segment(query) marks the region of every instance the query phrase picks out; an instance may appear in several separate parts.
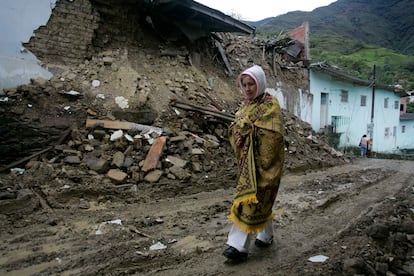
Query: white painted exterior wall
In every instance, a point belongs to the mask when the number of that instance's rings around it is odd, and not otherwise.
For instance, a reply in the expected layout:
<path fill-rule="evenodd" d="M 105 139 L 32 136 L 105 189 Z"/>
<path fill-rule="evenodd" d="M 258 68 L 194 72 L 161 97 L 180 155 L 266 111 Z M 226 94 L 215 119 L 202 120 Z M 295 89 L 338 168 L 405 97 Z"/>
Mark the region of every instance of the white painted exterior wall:
<path fill-rule="evenodd" d="M 48 79 L 52 77 L 52 74 L 40 65 L 39 62 L 35 56 L 22 47 L 22 42 L 28 42 L 35 29 L 42 25 L 45 25 L 50 17 L 52 9 L 56 0 L 1 0 L 0 7 L 0 92 L 0 96 L 3 89 L 29 83 L 31 78 L 42 77 Z"/>
<path fill-rule="evenodd" d="M 294 110 L 288 110 L 292 113 L 301 119 L 301 120 L 311 124 L 312 120 L 312 112 L 313 96 L 308 92 L 303 91 L 302 89 L 298 89 L 297 93 L 298 93 L 297 97 L 291 97 L 290 100 L 295 101 L 294 106 Z M 268 93 L 278 100 L 279 104 L 282 109 L 287 109 L 287 105 L 288 95 L 284 95 L 284 94 L 280 87 L 275 88 L 266 88 L 266 92 Z"/>
<path fill-rule="evenodd" d="M 399 127 L 397 131 L 397 136 L 398 140 L 397 143 L 400 149 L 404 149 L 409 148 L 411 149 L 414 148 L 414 121 L 401 121 Z"/>
<path fill-rule="evenodd" d="M 414 139 L 409 139 L 408 135 L 401 135 L 401 127 L 399 118 L 400 114 L 399 106 L 400 98 L 398 95 L 391 91 L 375 88 L 374 116 L 373 121 L 374 125 L 372 133 L 370 130 L 372 103 L 372 87 L 366 86 L 356 85 L 339 80 L 326 73 L 316 70 L 310 69 L 310 90 L 314 98 L 312 117 L 312 127 L 316 132 L 325 127 L 324 122 L 328 125 L 334 125 L 334 118 L 337 118 L 337 127 L 334 131 L 341 134 L 340 137 L 339 148 L 344 148 L 350 146 L 358 146 L 360 139 L 363 134 L 367 134 L 373 141 L 373 151 L 385 153 L 392 153 L 397 151 L 401 147 L 400 144 L 405 143 L 409 148 L 414 148 Z M 326 112 L 321 106 L 321 101 L 323 93 L 327 96 L 326 105 Z M 348 101 L 344 102 L 341 98 L 341 91 L 348 91 Z M 366 99 L 366 105 L 361 107 L 361 98 L 363 95 Z M 388 107 L 384 106 L 384 101 L 388 101 Z"/>

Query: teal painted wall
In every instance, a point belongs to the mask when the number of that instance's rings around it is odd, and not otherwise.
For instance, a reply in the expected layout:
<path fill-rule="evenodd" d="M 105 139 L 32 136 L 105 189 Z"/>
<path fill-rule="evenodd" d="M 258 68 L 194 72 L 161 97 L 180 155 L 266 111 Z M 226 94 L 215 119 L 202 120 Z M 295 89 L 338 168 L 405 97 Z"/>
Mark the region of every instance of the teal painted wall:
<path fill-rule="evenodd" d="M 408 134 L 401 135 L 401 125 L 399 119 L 400 113 L 399 109 L 400 97 L 391 91 L 375 88 L 373 127 L 371 132 L 372 91 L 372 87 L 368 86 L 355 85 L 336 79 L 329 75 L 319 71 L 311 70 L 310 75 L 310 92 L 313 96 L 312 120 L 311 124 L 313 129 L 317 131 L 324 127 L 324 122 L 329 126 L 333 127 L 334 132 L 341 134 L 339 145 L 340 149 L 351 146 L 358 146 L 360 138 L 363 134 L 367 134 L 373 141 L 373 150 L 378 152 L 389 153 L 396 152 L 403 144 L 414 149 L 414 139 L 410 140 Z M 326 104 L 325 113 L 321 103 L 323 93 L 326 95 Z M 345 102 L 345 95 L 344 91 L 347 91 L 347 99 Z M 406 127 L 407 128 L 414 131 L 411 127 Z"/>

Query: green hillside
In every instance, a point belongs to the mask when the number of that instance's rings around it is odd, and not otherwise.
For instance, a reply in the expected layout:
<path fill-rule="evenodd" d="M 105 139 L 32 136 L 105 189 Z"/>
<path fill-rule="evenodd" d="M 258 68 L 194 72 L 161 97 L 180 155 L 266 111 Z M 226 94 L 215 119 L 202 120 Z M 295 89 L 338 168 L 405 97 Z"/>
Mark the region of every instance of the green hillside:
<path fill-rule="evenodd" d="M 376 78 L 379 83 L 392 85 L 397 84 L 402 85 L 406 90 L 414 90 L 414 56 L 401 54 L 393 50 L 372 45 L 363 44 L 355 40 L 346 39 L 337 37 L 325 36 L 311 36 L 311 56 L 312 62 L 325 61 L 330 64 L 339 66 L 344 69 L 348 73 L 363 79 L 371 79 L 373 74 L 373 66 L 376 65 Z"/>
<path fill-rule="evenodd" d="M 310 26 L 311 56 L 312 62 L 326 61 L 332 65 L 336 65 L 344 69 L 349 73 L 364 79 L 372 79 L 372 70 L 374 63 L 377 68 L 377 81 L 383 84 L 401 84 L 405 90 L 414 90 L 414 0 L 339 0 L 326 7 L 322 7 L 310 12 L 292 12 L 272 18 L 257 26 L 257 36 L 264 39 L 274 38 L 282 32 L 286 32 L 300 26 L 304 21 L 308 21 Z"/>

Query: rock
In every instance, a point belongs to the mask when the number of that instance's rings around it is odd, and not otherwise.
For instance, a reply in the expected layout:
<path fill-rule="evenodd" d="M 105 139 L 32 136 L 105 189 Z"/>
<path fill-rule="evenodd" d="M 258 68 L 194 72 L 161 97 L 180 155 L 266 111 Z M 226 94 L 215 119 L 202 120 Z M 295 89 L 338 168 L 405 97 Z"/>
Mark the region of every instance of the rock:
<path fill-rule="evenodd" d="M 111 65 L 114 61 L 115 60 L 111 57 L 103 57 L 103 61 L 104 65 Z"/>
<path fill-rule="evenodd" d="M 178 179 L 183 180 L 191 178 L 191 174 L 186 170 L 181 167 L 175 165 L 169 169 L 170 173 L 171 173 L 177 177 Z"/>
<path fill-rule="evenodd" d="M 124 182 L 128 175 L 122 171 L 118 169 L 112 169 L 108 171 L 107 176 L 111 179 L 118 183 Z"/>
<path fill-rule="evenodd" d="M 123 164 L 122 165 L 123 168 L 127 168 L 131 167 L 134 163 L 134 159 L 130 157 L 126 157 Z"/>
<path fill-rule="evenodd" d="M 386 239 L 389 235 L 389 227 L 384 224 L 377 223 L 377 224 L 370 226 L 367 232 L 367 234 L 371 237 L 375 239 L 379 239 L 381 240 Z"/>
<path fill-rule="evenodd" d="M 402 223 L 399 228 L 399 231 L 404 232 L 408 234 L 414 234 L 414 222 L 412 221 L 406 221 Z"/>
<path fill-rule="evenodd" d="M 154 183 L 158 182 L 163 173 L 163 171 L 161 170 L 153 170 L 155 171 L 150 171 L 144 178 L 145 181 L 147 182 Z"/>
<path fill-rule="evenodd" d="M 170 138 L 169 140 L 174 143 L 175 142 L 180 142 L 186 140 L 186 136 L 184 135 L 178 135 L 180 136 L 175 136 Z"/>
<path fill-rule="evenodd" d="M 119 151 L 117 152 L 113 155 L 111 166 L 112 165 L 113 165 L 119 168 L 121 168 L 124 163 L 125 159 L 125 157 L 123 153 Z"/>
<path fill-rule="evenodd" d="M 402 268 L 404 271 L 408 273 L 408 275 L 414 275 L 414 261 L 410 260 L 412 261 L 409 261 L 405 263 L 404 264 Z"/>
<path fill-rule="evenodd" d="M 200 163 L 198 162 L 193 162 L 191 163 L 192 167 L 192 171 L 196 172 L 200 172 L 202 171 L 202 167 Z"/>
<path fill-rule="evenodd" d="M 169 155 L 168 157 L 167 155 L 166 161 L 171 163 L 172 164 L 174 165 L 172 166 L 177 166 L 181 168 L 185 167 L 187 163 L 188 162 L 180 158 L 173 156 Z"/>
<path fill-rule="evenodd" d="M 201 148 L 193 148 L 191 151 L 192 155 L 202 155 L 204 154 L 204 150 Z"/>
<path fill-rule="evenodd" d="M 70 155 L 72 156 L 67 156 L 64 160 L 65 163 L 72 164 L 80 164 L 81 162 L 81 161 L 79 157 L 75 155 Z"/>
<path fill-rule="evenodd" d="M 343 264 L 343 271 L 344 275 L 358 275 L 356 274 L 364 275 L 365 269 L 365 264 L 363 259 L 359 258 L 348 258 L 350 259 L 346 259 Z"/>
<path fill-rule="evenodd" d="M 99 173 L 103 173 L 107 170 L 108 166 L 108 162 L 107 160 L 94 157 L 87 157 L 82 160 L 83 164 L 84 163 L 92 170 L 93 170 Z"/>

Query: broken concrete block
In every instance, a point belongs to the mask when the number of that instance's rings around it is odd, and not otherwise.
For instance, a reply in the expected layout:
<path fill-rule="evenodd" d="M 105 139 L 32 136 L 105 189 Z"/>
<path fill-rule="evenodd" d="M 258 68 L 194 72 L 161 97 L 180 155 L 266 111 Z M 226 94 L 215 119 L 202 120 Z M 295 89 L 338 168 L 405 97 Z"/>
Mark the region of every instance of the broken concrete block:
<path fill-rule="evenodd" d="M 144 180 L 147 182 L 154 183 L 158 182 L 163 173 L 163 171 L 159 170 L 155 170 L 150 172 L 144 177 Z"/>
<path fill-rule="evenodd" d="M 104 173 L 106 170 L 108 166 L 108 162 L 107 160 L 94 157 L 87 157 L 82 160 L 83 164 L 84 163 L 92 170 L 93 170 L 99 173 Z"/>
<path fill-rule="evenodd" d="M 118 169 L 112 169 L 108 171 L 107 176 L 111 179 L 118 183 L 120 183 L 124 181 L 127 177 L 128 175 L 122 171 Z"/>
<path fill-rule="evenodd" d="M 202 155 L 204 154 L 204 150 L 200 148 L 193 148 L 191 151 L 192 155 Z"/>
<path fill-rule="evenodd" d="M 111 165 L 113 165 L 119 168 L 123 165 L 125 158 L 124 154 L 123 153 L 118 151 L 119 152 L 116 152 L 113 156 L 112 162 Z"/>
<path fill-rule="evenodd" d="M 200 172 L 202 171 L 202 167 L 200 163 L 198 162 L 193 162 L 191 163 L 192 167 L 192 170 L 195 172 Z"/>
<path fill-rule="evenodd" d="M 70 155 L 72 156 L 67 156 L 64 160 L 65 163 L 72 164 L 80 164 L 81 162 L 81 161 L 79 157 L 75 155 Z"/>
<path fill-rule="evenodd" d="M 177 166 L 181 168 L 185 167 L 187 163 L 188 162 L 180 158 L 173 156 L 169 155 L 165 160 L 168 162 L 169 162 L 175 166 Z"/>
<path fill-rule="evenodd" d="M 174 166 L 170 168 L 169 171 L 179 179 L 181 180 L 185 180 L 191 178 L 191 174 L 186 170 L 182 168 L 177 166 Z"/>
<path fill-rule="evenodd" d="M 180 136 L 171 137 L 170 140 L 172 142 L 180 142 L 186 140 L 186 136 L 182 135 L 178 135 Z"/>

